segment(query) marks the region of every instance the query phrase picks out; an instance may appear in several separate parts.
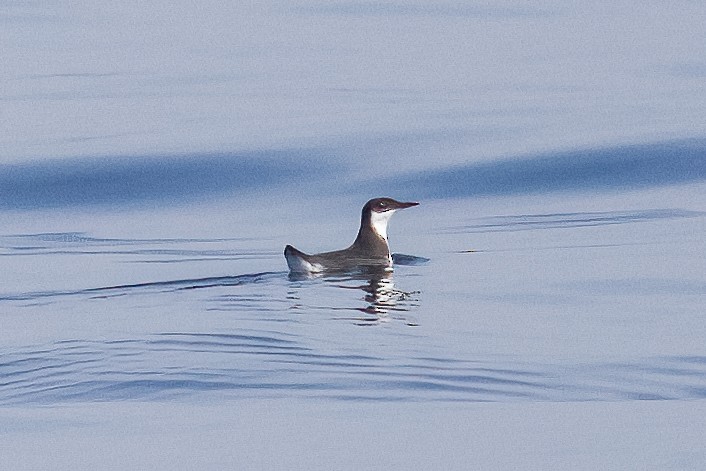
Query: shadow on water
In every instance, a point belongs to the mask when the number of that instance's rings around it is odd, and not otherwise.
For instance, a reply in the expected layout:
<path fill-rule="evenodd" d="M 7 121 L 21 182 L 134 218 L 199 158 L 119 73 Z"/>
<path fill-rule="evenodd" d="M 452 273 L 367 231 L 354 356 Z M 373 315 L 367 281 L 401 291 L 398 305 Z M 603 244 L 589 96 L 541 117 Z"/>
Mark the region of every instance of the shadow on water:
<path fill-rule="evenodd" d="M 348 148 L 300 149 L 174 156 L 111 156 L 0 165 L 0 211 L 60 208 L 106 207 L 155 203 L 177 204 L 205 197 L 224 196 L 262 190 L 274 191 L 292 187 L 303 180 L 324 193 L 332 191 L 330 175 L 350 173 Z M 407 193 L 423 198 L 496 196 L 565 191 L 594 191 L 645 188 L 706 181 L 706 139 L 687 140 L 597 149 L 565 151 L 471 164 L 442 169 L 399 174 L 393 177 L 357 182 L 347 188 L 350 194 Z"/>
<path fill-rule="evenodd" d="M 363 185 L 371 191 L 381 188 L 395 192 L 411 192 L 419 197 L 434 198 L 483 196 L 501 196 L 557 192 L 621 190 L 646 188 L 706 181 L 706 139 L 690 140 L 607 148 L 558 152 L 512 159 L 470 164 L 439 170 L 427 170 L 369 182 Z"/>
<path fill-rule="evenodd" d="M 290 184 L 304 178 L 320 178 L 336 170 L 338 166 L 320 152 L 312 149 L 262 151 L 232 154 L 226 153 L 183 156 L 107 156 L 100 158 L 41 161 L 29 163 L 0 165 L 0 210 L 14 210 L 142 204 L 157 202 L 178 203 L 206 196 L 225 195 Z"/>

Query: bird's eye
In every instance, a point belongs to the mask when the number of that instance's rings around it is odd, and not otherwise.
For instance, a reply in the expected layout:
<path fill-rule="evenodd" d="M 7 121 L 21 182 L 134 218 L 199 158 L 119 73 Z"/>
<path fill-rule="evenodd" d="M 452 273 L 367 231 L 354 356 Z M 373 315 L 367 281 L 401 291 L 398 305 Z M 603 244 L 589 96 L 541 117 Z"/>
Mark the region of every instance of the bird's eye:
<path fill-rule="evenodd" d="M 378 201 L 378 207 L 383 208 L 387 205 L 386 204 L 384 201 L 380 201 L 379 203 Z"/>

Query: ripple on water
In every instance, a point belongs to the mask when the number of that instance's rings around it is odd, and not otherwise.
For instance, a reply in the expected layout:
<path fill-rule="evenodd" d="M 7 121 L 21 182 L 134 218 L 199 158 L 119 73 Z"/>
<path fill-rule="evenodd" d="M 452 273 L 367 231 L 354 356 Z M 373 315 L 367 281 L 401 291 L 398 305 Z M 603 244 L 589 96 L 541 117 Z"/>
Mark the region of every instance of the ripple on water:
<path fill-rule="evenodd" d="M 243 331 L 239 333 L 219 334 L 187 332 L 164 332 L 137 339 L 122 339 L 106 341 L 70 340 L 43 346 L 3 352 L 0 364 L 0 402 L 4 404 L 57 403 L 77 401 L 155 400 L 176 396 L 185 396 L 215 391 L 240 397 L 283 397 L 292 396 L 372 401 L 541 401 L 706 399 L 706 357 L 662 357 L 624 363 L 595 363 L 582 366 L 534 363 L 494 358 L 471 360 L 426 357 L 406 358 L 401 356 L 343 353 L 307 345 L 306 339 L 282 332 Z"/>
<path fill-rule="evenodd" d="M 222 315 L 228 323 L 205 325 L 206 333 L 158 327 L 113 339 L 81 338 L 0 350 L 0 404 L 10 404 L 88 401 L 152 400 L 212 393 L 241 397 L 299 397 L 368 401 L 527 401 L 658 400 L 706 398 L 706 358 L 697 356 L 640 358 L 624 362 L 551 363 L 504 356 L 465 357 L 451 349 L 405 349 L 383 345 L 391 338 L 415 337 L 417 321 L 414 316 L 423 294 L 407 287 L 406 270 L 418 270 L 426 259 L 403 255 L 397 263 L 411 266 L 393 273 L 335 275 L 317 279 L 290 280 L 285 272 L 244 273 L 240 275 L 158 281 L 87 288 L 70 291 L 37 292 L 2 295 L 0 301 L 31 311 L 45 314 L 47 304 L 64 302 L 70 308 L 101 302 L 102 312 L 140 316 L 144 312 L 132 309 L 136 299 L 158 307 L 148 313 L 157 317 L 177 306 Z M 456 229 L 463 231 L 546 229 L 691 217 L 691 213 L 658 210 L 642 212 L 580 213 L 488 218 Z M 99 246 L 106 252 L 130 245 L 129 241 L 94 240 L 86 236 L 43 235 L 25 238 L 21 251 L 4 244 L 4 252 L 43 255 L 67 243 L 80 255 Z M 384 341 L 370 346 L 344 342 L 351 329 L 349 323 L 365 326 L 393 326 L 385 331 Z M 192 251 L 168 253 L 171 258 L 218 255 L 207 247 L 208 253 L 197 255 Z M 702 294 L 702 285 L 679 288 Z M 171 242 L 154 242 L 159 253 Z M 663 290 L 675 288 L 662 282 Z"/>
<path fill-rule="evenodd" d="M 647 210 L 619 211 L 558 213 L 546 214 L 532 214 L 493 216 L 473 219 L 470 223 L 447 228 L 443 232 L 458 233 L 474 233 L 507 232 L 534 230 L 601 226 L 653 221 L 658 220 L 686 218 L 701 217 L 706 216 L 704 212 L 675 209 L 651 209 Z"/>

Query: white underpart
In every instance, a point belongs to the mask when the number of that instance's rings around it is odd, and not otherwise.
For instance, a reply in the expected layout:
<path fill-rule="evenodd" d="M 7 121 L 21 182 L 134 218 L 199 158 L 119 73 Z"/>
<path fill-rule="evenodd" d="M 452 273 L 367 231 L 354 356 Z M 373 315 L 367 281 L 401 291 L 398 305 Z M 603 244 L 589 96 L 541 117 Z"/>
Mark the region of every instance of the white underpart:
<path fill-rule="evenodd" d="M 373 211 L 371 214 L 371 222 L 373 230 L 382 238 L 387 242 L 387 228 L 389 220 L 396 210 L 391 210 L 380 213 Z"/>
<path fill-rule="evenodd" d="M 319 264 L 315 263 L 311 263 L 307 261 L 302 258 L 292 254 L 287 254 L 286 258 L 290 271 L 297 273 L 317 273 L 323 271 L 323 267 Z"/>

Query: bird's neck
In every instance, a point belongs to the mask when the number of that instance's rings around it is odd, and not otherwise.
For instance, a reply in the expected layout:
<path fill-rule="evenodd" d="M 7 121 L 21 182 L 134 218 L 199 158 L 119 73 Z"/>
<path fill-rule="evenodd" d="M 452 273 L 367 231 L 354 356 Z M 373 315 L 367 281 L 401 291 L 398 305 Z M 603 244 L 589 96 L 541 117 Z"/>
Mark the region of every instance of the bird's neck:
<path fill-rule="evenodd" d="M 378 213 L 371 211 L 362 213 L 360 228 L 356 239 L 353 245 L 357 250 L 371 257 L 390 257 L 389 247 L 387 237 L 387 225 L 392 212 Z"/>

